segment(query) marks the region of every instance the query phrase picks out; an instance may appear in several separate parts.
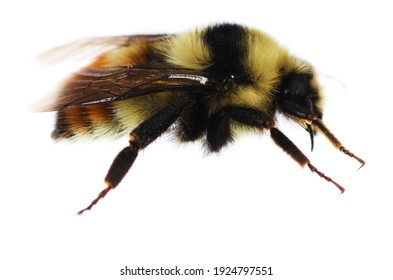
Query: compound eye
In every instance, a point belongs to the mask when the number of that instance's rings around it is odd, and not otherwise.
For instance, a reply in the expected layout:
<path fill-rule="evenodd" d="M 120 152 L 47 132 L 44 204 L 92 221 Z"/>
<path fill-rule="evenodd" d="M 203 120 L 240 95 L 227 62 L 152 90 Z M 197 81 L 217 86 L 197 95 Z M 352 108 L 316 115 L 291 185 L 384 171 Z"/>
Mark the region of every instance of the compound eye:
<path fill-rule="evenodd" d="M 282 83 L 280 92 L 287 97 L 296 99 L 299 98 L 303 98 L 309 94 L 310 88 L 310 82 L 311 78 L 312 78 L 310 74 L 304 74 L 292 73 L 284 77 L 284 78 Z"/>

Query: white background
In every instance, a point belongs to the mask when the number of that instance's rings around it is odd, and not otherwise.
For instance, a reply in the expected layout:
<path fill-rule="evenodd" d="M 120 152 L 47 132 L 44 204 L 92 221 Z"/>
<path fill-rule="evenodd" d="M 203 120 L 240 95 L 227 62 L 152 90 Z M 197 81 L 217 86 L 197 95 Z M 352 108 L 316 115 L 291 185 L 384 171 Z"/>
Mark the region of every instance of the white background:
<path fill-rule="evenodd" d="M 323 1 L 259 1 L 256 7 L 253 1 L 149 1 L 111 1 L 104 3 L 97 1 L 14 1 L 1 4 L 0 78 L 1 113 L 0 279 L 164 279 L 152 276 L 120 276 L 120 269 L 125 266 L 150 268 L 171 267 L 210 269 L 210 275 L 201 277 L 169 277 L 165 279 L 233 279 L 228 276 L 212 276 L 214 266 L 272 266 L 274 275 L 265 279 L 392 279 L 393 248 L 392 243 L 392 146 L 391 142 L 392 74 L 392 9 L 387 1 Z M 322 136 L 316 137 L 314 153 L 310 152 L 309 135 L 296 125 L 281 120 L 280 127 L 310 158 L 315 165 L 346 187 L 347 191 L 340 197 L 337 189 L 306 169 L 302 169 L 271 142 L 267 135 L 245 136 L 218 155 L 205 156 L 199 143 L 179 147 L 164 137 L 143 151 L 123 182 L 92 210 L 79 217 L 76 212 L 87 205 L 104 187 L 103 179 L 112 160 L 120 149 L 127 145 L 127 140 L 74 143 L 54 143 L 49 136 L 54 124 L 54 113 L 29 113 L 26 107 L 43 96 L 67 73 L 53 75 L 56 68 L 42 68 L 31 63 L 34 57 L 47 49 L 82 38 L 142 33 L 169 33 L 185 31 L 196 26 L 223 21 L 235 22 L 259 28 L 274 36 L 295 54 L 311 62 L 318 69 L 326 97 L 324 121 L 347 147 L 367 161 L 366 166 L 357 172 L 359 164 L 336 151 Z M 238 276 L 238 279 L 260 279 L 260 276 Z"/>

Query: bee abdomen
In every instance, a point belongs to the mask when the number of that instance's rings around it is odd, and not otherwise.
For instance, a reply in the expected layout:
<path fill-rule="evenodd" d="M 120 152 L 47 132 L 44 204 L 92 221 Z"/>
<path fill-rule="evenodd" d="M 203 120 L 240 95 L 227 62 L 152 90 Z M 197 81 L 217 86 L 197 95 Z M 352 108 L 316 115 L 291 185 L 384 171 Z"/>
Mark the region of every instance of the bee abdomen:
<path fill-rule="evenodd" d="M 58 111 L 58 113 L 55 128 L 51 135 L 55 139 L 70 139 L 84 136 L 96 138 L 105 135 L 119 135 L 123 130 L 118 121 L 112 108 L 108 106 L 97 104 L 99 105 L 69 107 Z"/>

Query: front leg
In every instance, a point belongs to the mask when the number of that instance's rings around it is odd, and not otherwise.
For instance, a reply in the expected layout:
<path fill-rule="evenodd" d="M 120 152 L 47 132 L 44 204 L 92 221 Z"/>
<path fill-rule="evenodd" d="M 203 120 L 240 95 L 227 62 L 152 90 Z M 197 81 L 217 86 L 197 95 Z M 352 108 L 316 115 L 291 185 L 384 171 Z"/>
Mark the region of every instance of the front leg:
<path fill-rule="evenodd" d="M 300 165 L 303 167 L 307 165 L 311 171 L 316 173 L 322 178 L 332 183 L 343 193 L 345 190 L 342 186 L 320 171 L 313 165 L 312 165 L 310 161 L 292 141 L 276 127 L 273 119 L 267 114 L 251 108 L 228 107 L 228 108 L 223 109 L 223 112 L 232 119 L 242 124 L 255 127 L 262 129 L 269 129 L 270 131 L 271 137 L 275 143 L 277 145 L 285 151 L 293 159 Z"/>
<path fill-rule="evenodd" d="M 96 199 L 91 202 L 89 206 L 78 212 L 78 214 L 82 214 L 84 211 L 89 210 L 112 189 L 118 185 L 131 167 L 137 156 L 139 151 L 147 146 L 163 133 L 172 125 L 182 112 L 184 107 L 188 105 L 192 105 L 194 102 L 194 98 L 190 95 L 188 95 L 183 97 L 157 113 L 142 123 L 130 133 L 129 146 L 125 147 L 115 158 L 105 178 L 106 188 L 100 192 Z"/>
<path fill-rule="evenodd" d="M 318 115 L 311 113 L 304 108 L 293 102 L 289 101 L 282 101 L 280 105 L 284 108 L 285 113 L 298 120 L 303 120 L 308 122 L 307 129 L 309 131 L 313 147 L 313 128 L 315 128 L 325 136 L 329 140 L 332 145 L 340 151 L 348 156 L 353 158 L 358 161 L 361 165 L 359 168 L 363 167 L 365 165 L 365 161 L 344 147 L 334 134 L 329 130 L 323 122 L 320 115 Z"/>

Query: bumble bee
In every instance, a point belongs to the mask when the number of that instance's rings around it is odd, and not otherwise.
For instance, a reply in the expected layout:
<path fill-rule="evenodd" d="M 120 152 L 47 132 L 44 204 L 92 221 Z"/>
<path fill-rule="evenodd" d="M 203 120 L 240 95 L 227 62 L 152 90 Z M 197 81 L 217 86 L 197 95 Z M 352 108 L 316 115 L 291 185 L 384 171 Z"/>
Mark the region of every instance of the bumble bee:
<path fill-rule="evenodd" d="M 293 56 L 268 35 L 257 30 L 239 25 L 226 23 L 209 26 L 181 34 L 141 35 L 91 39 L 71 44 L 75 49 L 98 46 L 109 47 L 88 65 L 68 78 L 56 96 L 44 110 L 57 112 L 57 121 L 52 135 L 54 139 L 76 139 L 83 137 L 118 136 L 129 132 L 129 143 L 115 158 L 105 178 L 106 187 L 89 206 L 77 213 L 81 214 L 90 209 L 112 189 L 120 183 L 136 159 L 139 152 L 172 127 L 179 141 L 188 142 L 203 139 L 208 152 L 217 152 L 233 140 L 240 130 L 249 130 L 260 133 L 269 132 L 273 142 L 303 167 L 307 166 L 313 172 L 336 186 L 342 192 L 346 191 L 342 186 L 316 168 L 294 143 L 276 127 L 275 114 L 280 113 L 297 123 L 309 133 L 312 147 L 314 134 L 318 131 L 328 139 L 336 149 L 355 159 L 363 166 L 366 162 L 346 149 L 322 122 L 322 97 L 313 67 L 307 62 Z"/>

